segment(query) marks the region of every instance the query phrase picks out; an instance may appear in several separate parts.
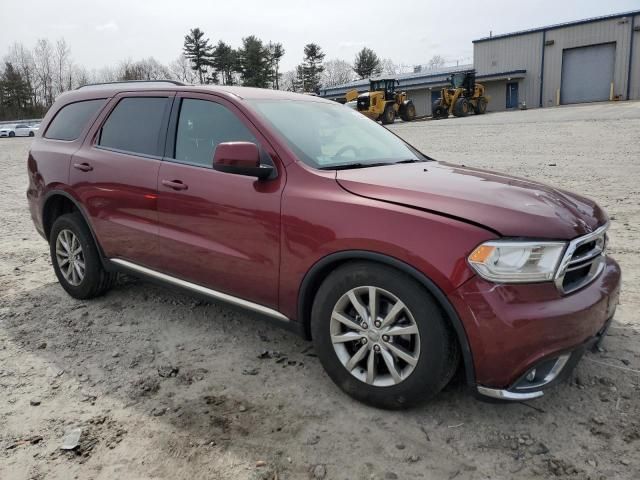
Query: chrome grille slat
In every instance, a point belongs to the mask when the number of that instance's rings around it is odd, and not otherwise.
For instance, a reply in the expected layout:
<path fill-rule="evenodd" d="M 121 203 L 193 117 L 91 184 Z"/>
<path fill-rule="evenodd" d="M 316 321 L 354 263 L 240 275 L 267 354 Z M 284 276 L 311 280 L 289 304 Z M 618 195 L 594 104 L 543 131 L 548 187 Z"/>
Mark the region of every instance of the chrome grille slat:
<path fill-rule="evenodd" d="M 556 286 L 561 293 L 566 294 L 573 292 L 589 284 L 601 273 L 604 268 L 604 258 L 606 247 L 606 232 L 609 225 L 607 223 L 591 233 L 575 239 L 570 242 L 561 261 L 555 276 L 555 282 Z M 582 275 L 567 275 L 588 268 L 588 270 Z M 593 243 L 593 247 L 585 252 L 581 250 L 578 254 L 579 249 L 583 250 L 589 243 Z M 564 281 L 569 279 L 569 284 Z"/>

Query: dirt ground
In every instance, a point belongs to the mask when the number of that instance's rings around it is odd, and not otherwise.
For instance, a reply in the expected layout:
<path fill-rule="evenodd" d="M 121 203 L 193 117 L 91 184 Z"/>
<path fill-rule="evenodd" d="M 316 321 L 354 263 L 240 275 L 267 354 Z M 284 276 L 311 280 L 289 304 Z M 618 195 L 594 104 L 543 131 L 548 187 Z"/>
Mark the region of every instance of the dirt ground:
<path fill-rule="evenodd" d="M 448 387 L 435 401 L 408 412 L 388 412 L 362 406 L 339 391 L 324 373 L 309 343 L 223 304 L 211 304 L 130 278 L 123 278 L 114 290 L 98 300 L 83 302 L 68 297 L 56 282 L 49 260 L 47 244 L 35 233 L 25 203 L 27 139 L 0 139 L 0 171 L 4 179 L 0 195 L 0 479 L 336 479 L 353 479 L 640 478 L 640 145 L 640 102 L 488 114 L 483 117 L 397 124 L 392 129 L 436 158 L 509 172 L 587 194 L 607 209 L 611 217 L 611 254 L 622 264 L 624 280 L 621 304 L 602 352 L 586 355 L 570 381 L 550 391 L 540 401 L 503 405 L 489 404 L 473 399 L 459 382 Z M 72 451 L 61 450 L 66 431 L 81 427 L 80 447 Z"/>

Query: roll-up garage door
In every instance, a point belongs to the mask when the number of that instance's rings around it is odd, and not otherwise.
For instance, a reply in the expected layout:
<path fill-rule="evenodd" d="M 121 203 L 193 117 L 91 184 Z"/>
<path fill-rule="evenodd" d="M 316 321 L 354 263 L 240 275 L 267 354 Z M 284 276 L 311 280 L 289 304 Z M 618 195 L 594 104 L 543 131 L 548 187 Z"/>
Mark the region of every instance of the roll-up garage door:
<path fill-rule="evenodd" d="M 561 104 L 567 104 L 603 101 L 610 100 L 610 87 L 613 80 L 615 60 L 616 43 L 608 43 L 563 50 L 561 90 Z"/>

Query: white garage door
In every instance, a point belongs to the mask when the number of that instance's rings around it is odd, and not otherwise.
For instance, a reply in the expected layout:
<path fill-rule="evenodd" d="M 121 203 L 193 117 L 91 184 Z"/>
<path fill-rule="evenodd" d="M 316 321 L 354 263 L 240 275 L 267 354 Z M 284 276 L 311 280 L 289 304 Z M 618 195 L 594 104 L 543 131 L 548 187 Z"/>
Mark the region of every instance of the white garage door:
<path fill-rule="evenodd" d="M 613 81 L 616 43 L 609 43 L 563 50 L 561 93 L 561 103 L 566 104 L 603 101 L 610 100 L 610 86 Z"/>

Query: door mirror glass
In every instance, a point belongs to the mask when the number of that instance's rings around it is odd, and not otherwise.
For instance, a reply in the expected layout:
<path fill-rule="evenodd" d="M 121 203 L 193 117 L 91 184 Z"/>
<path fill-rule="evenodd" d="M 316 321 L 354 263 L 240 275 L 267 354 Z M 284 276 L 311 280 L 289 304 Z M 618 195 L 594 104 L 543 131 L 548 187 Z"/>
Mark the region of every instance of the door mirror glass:
<path fill-rule="evenodd" d="M 215 150 L 213 160 L 213 168 L 218 171 L 229 173 L 256 177 L 262 179 L 267 178 L 273 173 L 273 167 L 269 165 L 261 165 L 260 158 L 260 154 L 257 144 L 250 142 L 225 142 L 218 144 Z"/>

